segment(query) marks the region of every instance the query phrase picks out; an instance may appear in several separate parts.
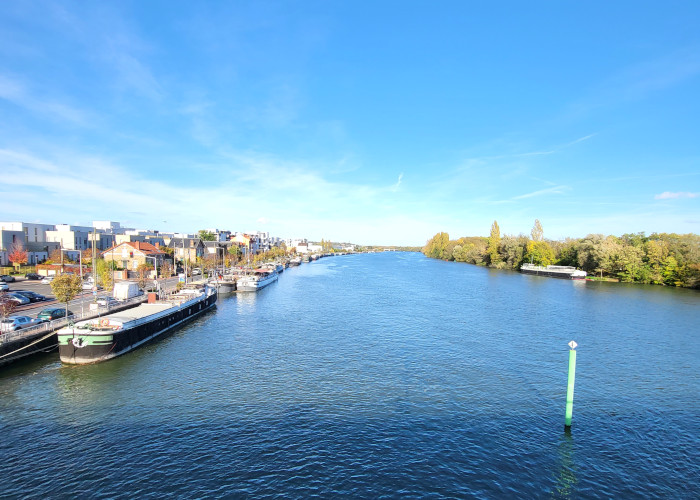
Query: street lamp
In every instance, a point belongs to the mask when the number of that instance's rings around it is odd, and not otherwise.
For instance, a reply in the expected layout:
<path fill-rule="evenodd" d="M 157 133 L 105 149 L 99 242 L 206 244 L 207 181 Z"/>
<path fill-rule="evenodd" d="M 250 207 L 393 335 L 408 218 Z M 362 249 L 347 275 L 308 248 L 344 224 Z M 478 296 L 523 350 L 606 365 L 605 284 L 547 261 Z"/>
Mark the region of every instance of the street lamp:
<path fill-rule="evenodd" d="M 83 277 L 82 258 L 82 252 L 78 251 L 79 257 L 80 273 L 81 281 Z M 62 260 L 63 260 L 63 252 L 72 251 L 69 249 L 64 249 L 60 248 Z M 63 267 L 62 265 L 62 269 L 63 271 Z"/>

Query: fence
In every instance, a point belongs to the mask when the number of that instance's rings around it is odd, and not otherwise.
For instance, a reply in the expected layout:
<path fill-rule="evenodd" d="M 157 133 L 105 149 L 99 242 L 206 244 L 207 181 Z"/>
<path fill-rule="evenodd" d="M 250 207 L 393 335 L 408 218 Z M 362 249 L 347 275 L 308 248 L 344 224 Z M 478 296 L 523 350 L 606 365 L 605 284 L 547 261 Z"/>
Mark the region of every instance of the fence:
<path fill-rule="evenodd" d="M 144 294 L 143 295 L 120 301 L 110 306 L 101 306 L 96 310 L 91 310 L 76 314 L 69 318 L 62 318 L 42 323 L 37 325 L 12 332 L 7 332 L 0 334 L 0 345 L 17 340 L 21 337 L 35 335 L 44 332 L 48 332 L 60 329 L 65 326 L 70 322 L 75 322 L 96 317 L 133 306 L 145 301 L 147 298 Z"/>

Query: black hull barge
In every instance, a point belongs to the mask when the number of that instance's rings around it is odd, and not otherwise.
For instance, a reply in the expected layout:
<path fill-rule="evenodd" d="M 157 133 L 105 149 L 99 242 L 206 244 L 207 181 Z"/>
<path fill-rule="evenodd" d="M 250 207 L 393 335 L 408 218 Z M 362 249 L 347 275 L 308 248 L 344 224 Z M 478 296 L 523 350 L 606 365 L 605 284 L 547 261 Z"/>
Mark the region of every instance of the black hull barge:
<path fill-rule="evenodd" d="M 186 289 L 164 300 L 146 303 L 132 309 L 66 326 L 57 332 L 60 361 L 69 364 L 91 364 L 108 360 L 129 352 L 215 307 L 217 299 L 217 290 L 206 285 L 203 289 Z"/>

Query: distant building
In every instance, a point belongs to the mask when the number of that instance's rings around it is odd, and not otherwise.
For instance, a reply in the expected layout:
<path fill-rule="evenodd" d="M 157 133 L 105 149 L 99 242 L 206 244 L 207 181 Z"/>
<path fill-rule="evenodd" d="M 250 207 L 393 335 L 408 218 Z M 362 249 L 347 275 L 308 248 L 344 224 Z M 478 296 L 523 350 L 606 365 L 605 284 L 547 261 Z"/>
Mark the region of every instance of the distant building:
<path fill-rule="evenodd" d="M 182 263 L 186 260 L 190 262 L 196 262 L 197 259 L 203 257 L 205 252 L 205 246 L 200 238 L 171 238 L 167 243 L 167 247 L 173 249 L 175 261 L 178 263 Z"/>

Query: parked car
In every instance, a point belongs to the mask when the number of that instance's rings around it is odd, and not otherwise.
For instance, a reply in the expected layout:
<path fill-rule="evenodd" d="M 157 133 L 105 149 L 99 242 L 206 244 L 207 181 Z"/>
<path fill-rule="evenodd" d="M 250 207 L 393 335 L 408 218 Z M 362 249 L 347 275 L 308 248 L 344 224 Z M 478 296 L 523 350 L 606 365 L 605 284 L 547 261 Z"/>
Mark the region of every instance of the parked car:
<path fill-rule="evenodd" d="M 16 281 L 14 277 L 15 276 L 7 275 L 0 275 L 0 280 L 5 282 L 6 283 L 14 282 Z"/>
<path fill-rule="evenodd" d="M 14 293 L 19 294 L 27 298 L 32 302 L 44 301 L 48 299 L 44 296 L 40 294 L 31 291 L 17 290 L 16 290 L 11 293 Z"/>
<path fill-rule="evenodd" d="M 111 296 L 102 296 L 97 299 L 97 304 L 102 307 L 109 307 L 118 304 L 119 302 L 118 300 Z"/>
<path fill-rule="evenodd" d="M 0 282 L 0 292 L 4 292 L 9 290 L 9 286 L 5 283 L 4 282 Z"/>
<path fill-rule="evenodd" d="M 23 305 L 31 303 L 30 302 L 30 300 L 22 295 L 18 294 L 15 292 L 8 292 L 7 296 L 9 300 L 13 301 L 19 305 Z"/>
<path fill-rule="evenodd" d="M 192 270 L 192 275 L 201 275 L 202 273 L 202 272 L 201 268 L 195 268 L 193 269 Z"/>
<path fill-rule="evenodd" d="M 53 281 L 54 277 L 52 276 L 47 276 L 43 278 L 40 283 L 45 284 L 49 284 Z"/>
<path fill-rule="evenodd" d="M 88 280 L 83 282 L 82 287 L 83 290 L 91 291 L 95 286 L 98 290 L 103 288 L 100 286 L 95 284 L 93 281 Z"/>
<path fill-rule="evenodd" d="M 36 273 L 27 273 L 25 276 L 26 279 L 31 280 L 41 280 L 42 278 L 42 276 Z"/>
<path fill-rule="evenodd" d="M 37 318 L 31 318 L 27 316 L 11 316 L 0 321 L 0 331 L 5 332 L 9 332 L 31 327 L 44 322 L 44 321 Z"/>
<path fill-rule="evenodd" d="M 46 308 L 40 312 L 37 316 L 37 318 L 42 320 L 49 321 L 66 317 L 66 310 L 63 308 Z M 73 312 L 69 310 L 67 314 L 69 318 L 74 316 Z"/>

